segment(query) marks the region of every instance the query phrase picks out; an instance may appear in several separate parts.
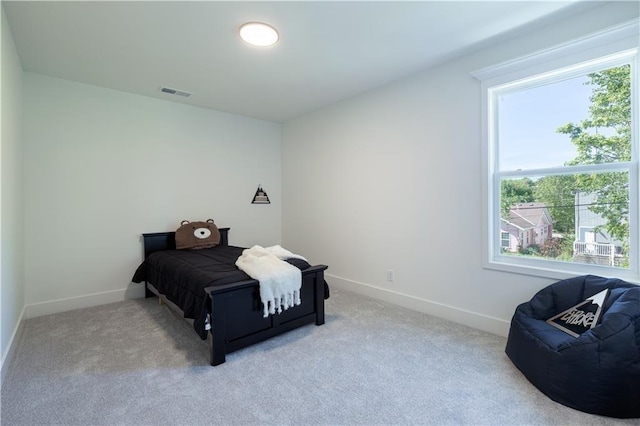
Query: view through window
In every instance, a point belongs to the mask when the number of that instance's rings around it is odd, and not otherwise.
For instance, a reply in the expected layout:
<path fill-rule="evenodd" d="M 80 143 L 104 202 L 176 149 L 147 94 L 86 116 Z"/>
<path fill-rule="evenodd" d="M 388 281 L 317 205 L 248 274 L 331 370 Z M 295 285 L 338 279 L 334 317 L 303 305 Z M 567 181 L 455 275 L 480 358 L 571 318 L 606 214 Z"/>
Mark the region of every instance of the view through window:
<path fill-rule="evenodd" d="M 630 57 L 613 65 L 607 64 L 599 68 L 586 64 L 582 70 L 573 68 L 565 73 L 561 72 L 491 89 L 494 123 L 492 142 L 495 155 L 493 172 L 495 224 L 492 238 L 496 253 L 503 256 L 585 264 L 593 264 L 628 269 L 634 255 L 637 259 L 638 248 L 631 245 L 630 220 L 637 215 L 632 193 L 637 190 L 637 160 L 632 158 L 633 139 L 632 98 L 633 65 Z"/>

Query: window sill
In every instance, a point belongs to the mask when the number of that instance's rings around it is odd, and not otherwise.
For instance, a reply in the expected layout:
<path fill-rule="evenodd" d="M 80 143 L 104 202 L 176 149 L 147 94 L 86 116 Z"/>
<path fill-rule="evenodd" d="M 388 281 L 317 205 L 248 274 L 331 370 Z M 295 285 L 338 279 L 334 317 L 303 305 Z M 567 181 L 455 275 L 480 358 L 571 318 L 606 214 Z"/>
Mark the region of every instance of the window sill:
<path fill-rule="evenodd" d="M 549 262 L 541 261 L 540 264 L 533 265 L 515 264 L 510 258 L 504 259 L 500 259 L 489 261 L 485 261 L 483 265 L 484 269 L 523 275 L 560 280 L 582 275 L 594 275 L 618 278 L 631 283 L 640 285 L 640 274 L 634 271 L 613 268 L 604 266 L 592 265 L 570 264 L 562 263 L 563 269 L 554 268 L 553 262 Z"/>

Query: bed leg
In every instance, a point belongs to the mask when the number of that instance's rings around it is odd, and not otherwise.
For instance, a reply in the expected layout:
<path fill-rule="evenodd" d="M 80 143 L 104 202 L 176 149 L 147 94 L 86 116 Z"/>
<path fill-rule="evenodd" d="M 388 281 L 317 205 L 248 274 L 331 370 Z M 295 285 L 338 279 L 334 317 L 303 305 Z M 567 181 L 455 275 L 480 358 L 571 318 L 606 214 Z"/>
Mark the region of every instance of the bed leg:
<path fill-rule="evenodd" d="M 314 280 L 315 300 L 316 325 L 322 325 L 325 323 L 324 302 L 324 271 L 320 271 L 315 274 Z"/>
<path fill-rule="evenodd" d="M 225 310 L 223 295 L 219 295 L 215 296 L 210 296 L 211 300 L 211 323 L 210 335 L 211 339 L 210 348 L 210 357 L 211 365 L 214 366 L 219 365 L 225 362 L 226 349 L 225 344 L 226 337 L 225 332 Z"/>
<path fill-rule="evenodd" d="M 213 334 L 210 334 L 210 362 L 212 366 L 216 366 L 221 364 L 225 362 L 225 356 L 224 349 L 220 350 L 220 349 L 216 350 L 215 345 L 216 343 L 213 337 Z"/>
<path fill-rule="evenodd" d="M 145 298 L 153 297 L 154 295 L 154 294 L 148 287 L 147 283 L 145 283 Z"/>

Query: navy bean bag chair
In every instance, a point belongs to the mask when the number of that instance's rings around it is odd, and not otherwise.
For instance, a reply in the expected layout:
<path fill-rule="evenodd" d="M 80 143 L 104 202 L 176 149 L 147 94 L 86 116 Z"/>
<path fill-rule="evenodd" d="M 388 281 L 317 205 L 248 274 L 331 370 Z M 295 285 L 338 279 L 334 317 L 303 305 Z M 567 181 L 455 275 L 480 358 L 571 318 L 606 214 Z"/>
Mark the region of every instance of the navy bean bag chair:
<path fill-rule="evenodd" d="M 505 353 L 529 381 L 550 398 L 562 404 L 584 412 L 612 417 L 625 418 L 640 417 L 640 286 L 620 280 L 588 275 L 560 281 L 541 290 L 529 301 L 518 306 L 512 320 Z M 604 304 L 600 321 L 595 327 L 575 338 L 545 321 L 607 288 L 611 290 Z"/>

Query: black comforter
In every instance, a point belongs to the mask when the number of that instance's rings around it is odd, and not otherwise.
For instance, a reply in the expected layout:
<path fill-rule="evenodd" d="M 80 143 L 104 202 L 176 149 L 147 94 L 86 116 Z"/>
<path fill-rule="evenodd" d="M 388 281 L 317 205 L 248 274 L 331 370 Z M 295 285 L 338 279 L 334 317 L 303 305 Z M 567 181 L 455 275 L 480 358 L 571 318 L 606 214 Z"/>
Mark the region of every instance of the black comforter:
<path fill-rule="evenodd" d="M 195 250 L 172 250 L 160 251 L 150 254 L 137 269 L 132 279 L 135 283 L 146 282 L 151 284 L 162 294 L 182 310 L 185 318 L 194 319 L 194 329 L 203 340 L 207 338 L 207 332 L 205 325 L 207 316 L 210 312 L 209 295 L 203 290 L 207 287 L 228 284 L 252 279 L 235 266 L 235 262 L 245 248 L 232 246 L 217 246 L 212 248 Z M 286 261 L 302 270 L 311 266 L 306 261 L 298 259 L 289 259 Z M 329 298 L 328 287 L 325 282 L 325 298 Z"/>

